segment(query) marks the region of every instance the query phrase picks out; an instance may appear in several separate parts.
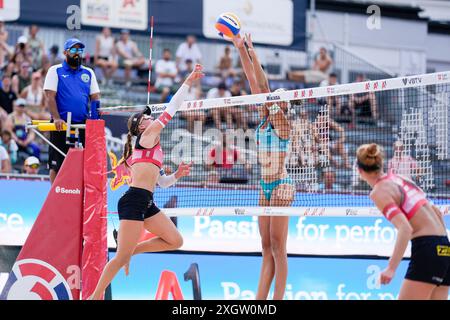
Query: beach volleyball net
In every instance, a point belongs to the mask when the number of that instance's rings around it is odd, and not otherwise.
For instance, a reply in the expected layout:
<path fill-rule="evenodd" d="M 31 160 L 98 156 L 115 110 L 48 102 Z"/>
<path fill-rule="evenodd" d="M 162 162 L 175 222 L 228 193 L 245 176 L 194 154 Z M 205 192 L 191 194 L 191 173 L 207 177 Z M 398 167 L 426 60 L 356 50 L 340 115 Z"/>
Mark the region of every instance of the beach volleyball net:
<path fill-rule="evenodd" d="M 363 143 L 378 143 L 384 149 L 385 169 L 404 175 L 416 182 L 438 206 L 448 213 L 450 190 L 449 116 L 450 72 L 437 73 L 304 89 L 278 91 L 267 94 L 229 96 L 226 89 L 223 97 L 185 101 L 180 110 L 161 133 L 161 144 L 165 154 L 164 168 L 168 174 L 175 171 L 181 162 L 192 163 L 191 175 L 178 181 L 175 187 L 155 190 L 156 203 L 171 203 L 165 211 L 171 215 L 300 215 L 363 216 L 380 214 L 369 199 L 369 186 L 359 178 L 355 163 L 356 149 Z M 292 184 L 296 187 L 292 203 L 289 207 L 261 205 L 260 199 L 269 199 L 261 192 L 261 176 L 269 162 L 279 174 L 282 183 Z M 284 112 L 289 125 L 289 144 L 279 137 L 286 136 L 286 125 L 266 136 L 267 123 L 260 132 L 259 144 L 256 137 L 261 121 L 261 110 L 269 104 L 282 106 L 288 101 L 288 109 Z M 125 117 L 144 107 L 103 107 L 104 114 L 122 113 Z M 278 178 L 265 181 L 266 192 L 277 192 Z M 157 114 L 165 110 L 165 104 L 151 105 L 152 113 Z M 216 96 L 220 89 L 213 89 L 210 95 Z M 117 178 L 112 169 L 111 178 Z M 283 189 L 278 192 L 289 192 Z"/>

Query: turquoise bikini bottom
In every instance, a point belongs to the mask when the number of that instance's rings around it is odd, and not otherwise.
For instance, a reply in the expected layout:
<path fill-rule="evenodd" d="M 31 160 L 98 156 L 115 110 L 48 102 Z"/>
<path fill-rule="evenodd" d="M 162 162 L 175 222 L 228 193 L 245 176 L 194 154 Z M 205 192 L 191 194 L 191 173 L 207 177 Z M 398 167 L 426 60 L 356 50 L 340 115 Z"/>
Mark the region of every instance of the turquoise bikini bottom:
<path fill-rule="evenodd" d="M 269 183 L 267 183 L 262 179 L 260 180 L 260 184 L 262 188 L 262 190 L 267 200 L 270 201 L 273 190 L 278 186 L 282 184 L 289 184 L 294 185 L 294 184 L 293 180 L 289 177 L 286 178 L 277 180 Z"/>

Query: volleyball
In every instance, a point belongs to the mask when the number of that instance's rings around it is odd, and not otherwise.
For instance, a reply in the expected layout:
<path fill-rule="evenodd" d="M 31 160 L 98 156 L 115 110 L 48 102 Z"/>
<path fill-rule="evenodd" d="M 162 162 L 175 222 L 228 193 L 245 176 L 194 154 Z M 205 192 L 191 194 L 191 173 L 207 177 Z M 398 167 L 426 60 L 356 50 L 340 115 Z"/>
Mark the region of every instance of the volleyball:
<path fill-rule="evenodd" d="M 239 33 L 241 28 L 241 23 L 239 19 L 235 14 L 231 13 L 223 13 L 217 18 L 216 22 L 215 27 L 221 37 L 222 37 L 229 40 L 231 39 Z"/>

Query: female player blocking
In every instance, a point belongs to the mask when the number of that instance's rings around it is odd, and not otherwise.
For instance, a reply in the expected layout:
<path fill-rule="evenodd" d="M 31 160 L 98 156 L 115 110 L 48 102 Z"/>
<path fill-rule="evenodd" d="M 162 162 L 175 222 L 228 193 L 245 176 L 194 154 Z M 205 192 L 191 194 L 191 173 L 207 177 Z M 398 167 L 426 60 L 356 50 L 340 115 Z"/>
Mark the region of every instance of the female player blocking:
<path fill-rule="evenodd" d="M 290 206 L 294 200 L 295 188 L 293 181 L 288 175 L 285 164 L 290 142 L 291 127 L 286 115 L 288 111 L 288 102 L 278 102 L 276 103 L 267 103 L 259 108 L 261 122 L 256 130 L 257 153 L 262 175 L 260 182 L 261 188 L 259 206 Z M 287 263 L 287 251 L 286 247 L 288 232 L 289 216 L 268 216 L 258 218 L 259 229 L 261 237 L 263 259 L 256 299 L 267 299 L 273 278 L 275 277 L 274 300 L 279 300 L 283 299 L 286 285 L 288 268 Z M 252 94 L 270 93 L 269 84 L 265 73 L 260 64 L 252 43 L 251 36 L 247 33 L 245 40 L 237 36 L 233 38 L 233 43 L 238 50 L 244 71 L 249 82 Z"/>
<path fill-rule="evenodd" d="M 359 147 L 357 151 L 357 164 L 361 178 L 373 188 L 369 196 L 383 214 L 395 227 L 398 231 L 395 247 L 386 269 L 381 272 L 380 279 L 381 284 L 389 284 L 394 276 L 397 268 L 402 259 L 409 241 L 412 240 L 411 253 L 411 258 L 408 269 L 400 290 L 399 299 L 408 300 L 416 299 L 447 300 L 450 286 L 450 245 L 442 215 L 438 208 L 430 203 L 426 198 L 426 194 L 412 181 L 402 176 L 391 173 L 383 174 L 384 159 L 380 145 L 375 144 L 366 144 Z"/>
<path fill-rule="evenodd" d="M 193 71 L 174 95 L 165 111 L 155 120 L 150 114 L 150 108 L 143 112 L 134 114 L 128 121 L 128 135 L 123 158 L 126 164 L 130 168 L 132 179 L 130 187 L 118 201 L 118 213 L 120 222 L 117 253 L 106 265 L 100 278 L 95 290 L 90 299 L 102 299 L 105 290 L 119 270 L 123 267 L 128 265 L 132 255 L 144 252 L 154 252 L 170 250 L 174 250 L 182 246 L 183 238 L 173 223 L 155 204 L 153 200 L 153 193 L 157 182 L 167 185 L 176 183 L 175 175 L 167 176 L 162 183 L 160 173 L 163 161 L 163 154 L 160 142 L 160 134 L 162 130 L 172 118 L 180 107 L 185 99 L 190 87 L 197 81 L 203 77 L 202 66 L 197 64 Z M 142 227 L 158 237 L 153 238 L 137 244 L 142 232 Z M 137 137 L 134 150 L 131 145 L 133 135 Z M 189 174 L 189 169 L 185 174 Z"/>

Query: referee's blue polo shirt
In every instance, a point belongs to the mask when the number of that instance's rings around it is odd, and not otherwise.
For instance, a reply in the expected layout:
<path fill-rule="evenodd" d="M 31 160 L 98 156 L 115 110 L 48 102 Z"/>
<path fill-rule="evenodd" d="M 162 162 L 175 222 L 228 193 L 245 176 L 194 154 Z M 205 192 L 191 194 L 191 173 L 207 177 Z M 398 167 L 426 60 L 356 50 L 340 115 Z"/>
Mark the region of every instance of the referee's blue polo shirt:
<path fill-rule="evenodd" d="M 95 94 L 100 92 L 97 80 L 94 71 L 87 67 L 81 66 L 76 69 L 72 69 L 65 61 L 61 64 L 52 66 L 47 73 L 44 84 L 44 90 L 56 91 L 56 103 L 61 119 L 67 122 L 67 113 L 72 111 L 72 122 L 77 123 L 84 123 L 88 116 L 90 95 Z"/>

